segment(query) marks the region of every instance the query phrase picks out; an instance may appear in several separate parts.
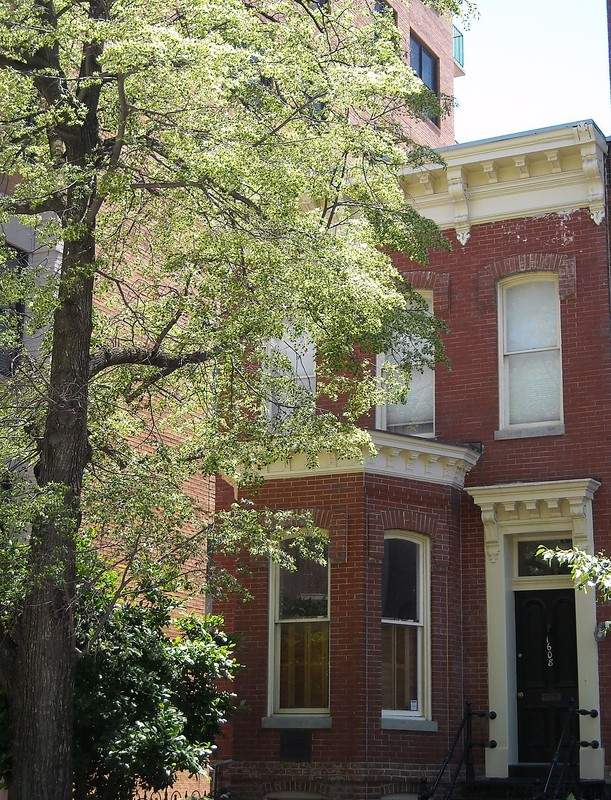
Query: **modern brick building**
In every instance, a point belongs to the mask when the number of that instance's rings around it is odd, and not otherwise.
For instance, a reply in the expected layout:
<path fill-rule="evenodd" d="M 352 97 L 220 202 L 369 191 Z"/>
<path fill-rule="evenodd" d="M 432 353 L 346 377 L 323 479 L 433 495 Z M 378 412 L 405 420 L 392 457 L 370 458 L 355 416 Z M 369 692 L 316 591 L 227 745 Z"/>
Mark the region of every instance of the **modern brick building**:
<path fill-rule="evenodd" d="M 447 166 L 409 170 L 402 177 L 405 192 L 421 213 L 436 220 L 453 244 L 451 253 L 433 253 L 426 268 L 394 253 L 394 262 L 448 326 L 445 342 L 450 365 L 416 377 L 405 404 L 380 408 L 367 420 L 378 455 L 349 463 L 323 452 L 318 467 L 310 470 L 300 457 L 268 468 L 257 504 L 275 509 L 310 509 L 318 525 L 328 533 L 328 567 L 301 561 L 293 574 L 255 560 L 248 586 L 254 600 L 228 609 L 228 623 L 238 636 L 242 670 L 235 689 L 245 704 L 221 744 L 220 782 L 236 800 L 405 800 L 418 794 L 422 777 L 433 778 L 453 739 L 467 700 L 497 716 L 479 721 L 479 736 L 497 743 L 475 759 L 477 776 L 505 780 L 518 769 L 551 762 L 570 701 L 599 714 L 580 716 L 579 738 L 595 745 L 578 749 L 579 777 L 595 786 L 609 776 L 611 700 L 611 645 L 598 622 L 611 616 L 609 608 L 596 605 L 594 592 L 575 592 L 565 571 L 536 556 L 540 543 L 597 550 L 611 547 L 611 373 L 608 216 L 605 212 L 607 142 L 593 122 L 586 121 L 441 149 Z M 398 23 L 425 46 L 426 10 L 418 7 L 413 18 Z M 218 486 L 220 505 L 234 498 L 230 488 Z"/>

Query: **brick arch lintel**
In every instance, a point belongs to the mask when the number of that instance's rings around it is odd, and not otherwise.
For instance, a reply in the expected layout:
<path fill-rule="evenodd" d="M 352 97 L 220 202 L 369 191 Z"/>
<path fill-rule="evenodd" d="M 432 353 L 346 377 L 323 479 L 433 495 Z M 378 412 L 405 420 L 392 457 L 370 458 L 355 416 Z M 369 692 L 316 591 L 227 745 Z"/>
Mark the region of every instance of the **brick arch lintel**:
<path fill-rule="evenodd" d="M 311 781 L 306 778 L 301 780 L 297 779 L 289 779 L 266 782 L 261 785 L 261 796 L 265 797 L 271 794 L 298 792 L 305 792 L 316 795 L 327 797 L 329 786 L 320 781 Z"/>
<path fill-rule="evenodd" d="M 428 270 L 415 270 L 402 273 L 415 290 L 428 290 L 433 292 L 433 307 L 434 313 L 440 313 L 449 311 L 450 299 L 450 274 Z"/>
<path fill-rule="evenodd" d="M 434 536 L 437 530 L 438 520 L 435 515 L 417 511 L 409 510 L 388 510 L 381 512 L 381 523 L 384 530 L 403 530 L 430 536 Z"/>
<path fill-rule="evenodd" d="M 347 558 L 348 517 L 345 511 L 326 507 L 308 507 L 300 510 L 310 514 L 315 525 L 319 528 L 328 532 L 329 538 L 329 561 L 334 564 L 345 563 Z"/>
<path fill-rule="evenodd" d="M 523 255 L 505 258 L 488 265 L 478 272 L 477 280 L 478 301 L 481 308 L 487 308 L 494 307 L 496 300 L 496 286 L 499 281 L 510 276 L 522 273 L 535 272 L 553 272 L 558 275 L 559 285 L 559 295 L 562 300 L 576 295 L 576 257 L 557 253 L 533 253 Z"/>

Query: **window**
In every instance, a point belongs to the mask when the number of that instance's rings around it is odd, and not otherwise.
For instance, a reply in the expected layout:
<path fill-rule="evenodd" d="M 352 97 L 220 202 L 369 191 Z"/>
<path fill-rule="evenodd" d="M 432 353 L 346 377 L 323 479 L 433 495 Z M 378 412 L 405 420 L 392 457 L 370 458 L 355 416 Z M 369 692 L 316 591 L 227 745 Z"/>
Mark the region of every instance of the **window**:
<path fill-rule="evenodd" d="M 500 350 L 501 354 L 500 373 L 500 384 L 501 428 L 509 430 L 519 428 L 535 428 L 562 421 L 560 326 L 560 314 L 557 276 L 550 274 L 540 274 L 526 279 L 517 276 L 500 284 L 499 310 Z"/>
<path fill-rule="evenodd" d="M 296 569 L 292 571 L 280 568 L 275 568 L 274 605 L 274 711 L 279 712 L 290 712 L 327 713 L 329 706 L 329 565 L 323 565 L 294 553 Z M 289 549 L 291 544 L 289 539 L 285 545 Z"/>
<path fill-rule="evenodd" d="M 389 432 L 425 436 L 434 436 L 435 381 L 435 371 L 431 368 L 425 368 L 421 371 L 414 370 L 411 375 L 409 390 L 405 402 L 401 403 L 389 403 L 377 409 L 376 427 Z M 380 357 L 378 361 L 379 370 L 383 370 L 383 362 L 397 363 L 409 352 L 409 348 L 418 347 L 418 342 L 410 339 L 403 344 L 399 344 L 395 351 Z M 432 313 L 432 295 L 423 295 L 427 303 L 429 312 Z"/>
<path fill-rule="evenodd" d="M 288 334 L 283 340 L 276 340 L 271 343 L 272 353 L 280 356 L 282 363 L 277 365 L 274 369 L 274 395 L 271 401 L 271 415 L 272 419 L 290 415 L 298 406 L 302 407 L 306 403 L 310 404 L 313 412 L 315 403 L 316 373 L 315 345 L 303 335 L 292 337 Z"/>
<path fill-rule="evenodd" d="M 439 94 L 439 61 L 431 51 L 417 38 L 412 33 L 410 36 L 410 66 L 430 91 L 437 95 Z M 426 116 L 437 125 L 439 125 L 439 119 L 438 115 L 433 115 L 427 112 Z"/>
<path fill-rule="evenodd" d="M 390 16 L 396 26 L 398 23 L 398 15 L 396 10 L 392 6 L 388 0 L 374 0 L 374 13 L 384 15 Z"/>
<path fill-rule="evenodd" d="M 559 563 L 558 559 L 547 560 L 537 553 L 542 545 L 551 550 L 558 548 L 564 550 L 572 548 L 573 544 L 571 537 L 562 537 L 551 539 L 544 538 L 539 536 L 515 540 L 516 551 L 514 555 L 514 569 L 517 578 L 529 580 L 539 580 L 543 578 L 554 578 L 571 575 L 570 565 L 566 563 Z"/>
<path fill-rule="evenodd" d="M 13 301 L 0 306 L 0 375 L 7 376 L 12 374 L 22 350 L 24 330 L 25 304 L 20 301 Z M 23 270 L 27 265 L 27 253 L 9 247 L 7 260 L 4 269 L 3 276 L 8 278 L 8 294 L 17 287 L 11 285 L 11 283 L 18 282 Z"/>
<path fill-rule="evenodd" d="M 418 39 L 412 34 L 410 37 L 410 66 L 427 87 L 436 94 L 438 93 L 438 60 L 428 48 Z"/>
<path fill-rule="evenodd" d="M 424 575 L 427 568 L 428 553 L 425 541 L 414 536 L 390 535 L 385 539 L 382 575 L 382 704 L 383 712 L 400 712 L 406 716 L 427 717 L 429 712 L 427 665 L 428 661 L 428 597 L 426 593 Z"/>

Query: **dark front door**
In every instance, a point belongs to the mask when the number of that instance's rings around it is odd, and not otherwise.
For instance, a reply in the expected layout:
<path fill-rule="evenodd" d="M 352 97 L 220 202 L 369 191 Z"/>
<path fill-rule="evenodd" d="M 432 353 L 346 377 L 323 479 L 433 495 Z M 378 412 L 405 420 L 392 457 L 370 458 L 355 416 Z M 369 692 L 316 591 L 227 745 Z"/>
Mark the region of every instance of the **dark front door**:
<path fill-rule="evenodd" d="M 518 740 L 518 756 L 520 762 L 550 762 L 560 738 L 570 700 L 577 702 L 577 662 L 574 591 L 570 589 L 519 591 L 515 593 L 516 625 Z"/>

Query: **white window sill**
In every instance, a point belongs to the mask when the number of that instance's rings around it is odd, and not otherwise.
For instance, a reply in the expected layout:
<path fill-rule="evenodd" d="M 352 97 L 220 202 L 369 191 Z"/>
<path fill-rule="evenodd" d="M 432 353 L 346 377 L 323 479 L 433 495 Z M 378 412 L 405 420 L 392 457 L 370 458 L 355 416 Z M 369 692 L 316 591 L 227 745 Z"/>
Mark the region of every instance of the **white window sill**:
<path fill-rule="evenodd" d="M 542 425 L 534 427 L 528 426 L 503 429 L 494 432 L 494 439 L 497 440 L 551 436 L 562 435 L 565 433 L 565 427 L 563 423 L 549 423 L 551 424 Z"/>
<path fill-rule="evenodd" d="M 329 715 L 305 714 L 277 714 L 261 719 L 261 728 L 289 729 L 330 729 L 332 726 L 332 719 Z"/>
<path fill-rule="evenodd" d="M 404 715 L 388 715 L 382 714 L 381 721 L 381 730 L 395 730 L 418 731 L 436 732 L 438 729 L 438 723 L 433 720 L 428 720 L 421 717 L 417 717 Z"/>

